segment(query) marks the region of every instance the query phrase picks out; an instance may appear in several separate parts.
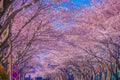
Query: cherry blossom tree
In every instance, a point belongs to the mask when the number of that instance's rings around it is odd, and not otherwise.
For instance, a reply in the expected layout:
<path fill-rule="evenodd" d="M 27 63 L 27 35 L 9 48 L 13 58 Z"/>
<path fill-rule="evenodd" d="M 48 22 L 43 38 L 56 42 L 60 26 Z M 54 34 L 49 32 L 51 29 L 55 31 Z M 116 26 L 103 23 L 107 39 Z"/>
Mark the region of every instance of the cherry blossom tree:
<path fill-rule="evenodd" d="M 2 0 L 0 3 L 1 9 L 0 14 L 1 12 L 0 17 L 1 18 L 0 20 L 1 26 L 0 24 L 1 29 L 1 33 L 0 31 L 1 37 L 1 46 L 0 44 L 1 55 L 0 53 L 1 58 L 0 62 L 4 65 L 3 63 L 5 63 L 7 65 L 8 59 L 11 54 L 11 53 L 16 54 L 18 54 L 14 57 L 16 57 L 17 61 L 15 59 L 15 63 L 20 63 L 21 63 L 30 58 L 31 58 L 31 56 L 28 52 L 28 54 L 26 54 L 28 51 L 34 40 L 37 39 L 36 36 L 40 36 L 41 32 L 45 32 L 48 28 L 49 31 L 49 27 L 45 27 L 47 23 L 48 23 L 50 18 L 48 19 L 46 19 L 49 15 L 44 14 L 49 12 L 51 11 L 45 9 L 47 9 L 51 7 L 49 6 L 55 2 L 56 1 L 49 2 L 47 1 L 43 2 L 40 0 L 31 0 L 33 1 L 25 0 L 20 1 L 18 0 L 14 0 L 10 1 L 8 0 L 4 1 Z M 18 16 L 20 18 L 20 16 L 27 16 L 27 18 L 23 17 L 21 17 L 21 19 L 17 19 Z M 27 28 L 26 27 L 33 25 L 31 26 L 35 25 L 34 26 L 34 27 Z M 39 16 L 40 19 L 34 19 L 39 15 Z M 28 12 L 28 14 L 24 15 L 22 15 L 26 13 L 27 10 Z M 20 20 L 21 20 L 21 22 L 17 22 Z M 24 34 L 20 34 L 23 32 L 24 32 Z M 3 67 L 7 68 L 7 66 L 5 66 Z M 45 13 L 44 9 L 45 10 L 47 11 Z M 25 19 L 25 20 L 22 21 L 22 19 Z M 43 19 L 44 19 L 44 21 L 40 20 Z M 39 26 L 37 27 L 36 28 L 35 26 Z M 31 21 L 34 20 L 34 22 Z M 41 12 L 41 15 L 38 14 L 40 14 Z M 17 24 L 20 23 L 22 24 Z M 43 27 L 42 29 L 40 28 Z M 31 28 L 31 30 L 29 29 Z M 33 16 L 30 16 L 31 15 Z M 35 24 L 36 23 L 38 24 Z M 22 42 L 23 41 L 25 42 Z M 32 51 L 32 48 L 31 49 Z M 9 51 L 6 51 L 7 50 Z M 24 57 L 25 56 L 27 57 Z"/>
<path fill-rule="evenodd" d="M 70 30 L 66 31 L 65 32 L 65 33 L 61 40 L 64 45 L 64 46 L 62 45 L 64 48 L 61 54 L 58 51 L 58 54 L 62 55 L 64 55 L 64 57 L 62 56 L 60 57 L 59 55 L 59 58 L 53 54 L 52 53 L 51 57 L 55 56 L 55 59 L 50 59 L 52 60 L 55 62 L 57 63 L 61 61 L 61 63 L 67 61 L 65 60 L 71 61 L 69 60 L 73 61 L 73 57 L 74 58 L 78 60 L 82 60 L 82 63 L 78 62 L 78 66 L 79 65 L 84 64 L 84 67 L 82 66 L 82 68 L 85 68 L 88 71 L 82 71 L 85 76 L 84 80 L 85 79 L 89 79 L 93 76 L 96 76 L 96 74 L 101 74 L 101 70 L 104 74 L 107 68 L 108 69 L 110 73 L 108 74 L 112 74 L 113 73 L 117 80 L 119 78 L 116 74 L 115 69 L 114 71 L 111 67 L 113 66 L 110 64 L 118 65 L 119 61 L 118 63 L 119 39 L 119 31 L 117 31 L 119 28 L 119 2 L 118 0 L 112 1 L 107 0 L 102 3 L 94 3 L 93 7 L 88 7 L 84 8 L 84 10 L 82 14 L 80 12 L 77 17 L 69 17 L 73 19 L 78 23 L 73 26 L 71 26 Z M 79 58 L 80 56 L 81 54 L 82 58 Z M 88 73 L 91 74 L 87 76 Z M 109 75 L 109 79 L 110 77 L 112 75 Z M 105 77 L 105 74 L 102 75 Z M 74 56 L 74 54 L 76 55 L 78 56 Z M 65 55 L 66 53 L 67 55 L 67 56 Z M 83 59 L 84 56 L 85 59 Z M 67 63 L 68 62 L 64 63 L 67 64 Z M 91 71 L 90 72 L 86 72 L 89 71 Z M 79 49 L 78 51 L 76 50 Z M 81 11 L 80 9 L 79 11 Z M 57 54 L 57 52 L 55 53 Z M 88 60 L 85 60 L 86 59 Z"/>
<path fill-rule="evenodd" d="M 112 73 L 116 79 L 120 79 L 117 73 L 116 75 L 116 70 L 120 68 L 119 53 L 119 41 L 120 9 L 120 5 L 119 7 L 120 1 L 118 0 L 100 0 L 98 3 L 94 0 L 91 1 L 92 6 L 73 7 L 67 8 L 58 5 L 63 2 L 68 0 L 52 0 L 43 2 L 40 0 L 35 0 L 31 1 L 27 0 L 13 0 L 9 3 L 5 3 L 8 5 L 1 8 L 0 15 L 1 30 L 0 32 L 1 36 L 0 47 L 0 63 L 7 63 L 7 59 L 9 58 L 11 52 L 13 55 L 13 59 L 14 63 L 18 64 L 20 68 L 19 71 L 21 80 L 24 76 L 30 72 L 35 71 L 44 76 L 44 75 L 49 77 L 53 80 L 66 80 L 71 77 L 75 80 L 88 80 L 92 78 L 97 78 L 99 75 L 99 79 L 106 79 L 106 70 L 109 70 L 109 79 Z M 115 70 L 112 66 L 119 67 Z M 56 7 L 52 6 L 56 4 Z M 30 65 L 34 63 L 34 66 Z M 59 28 L 62 26 L 64 28 Z M 37 59 L 35 58 L 40 57 Z"/>

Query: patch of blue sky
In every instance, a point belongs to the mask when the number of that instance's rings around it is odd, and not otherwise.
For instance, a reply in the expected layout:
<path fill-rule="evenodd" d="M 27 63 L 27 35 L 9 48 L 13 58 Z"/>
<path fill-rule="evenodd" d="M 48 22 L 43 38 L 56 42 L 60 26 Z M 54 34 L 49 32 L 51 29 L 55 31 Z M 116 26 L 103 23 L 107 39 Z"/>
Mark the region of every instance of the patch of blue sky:
<path fill-rule="evenodd" d="M 96 0 L 97 3 L 104 3 L 103 0 Z"/>
<path fill-rule="evenodd" d="M 54 8 L 57 8 L 59 6 L 56 4 L 52 4 L 53 9 Z"/>
<path fill-rule="evenodd" d="M 54 23 L 55 28 L 58 29 L 67 29 L 68 25 L 67 27 L 67 24 L 62 24 L 64 23 L 55 22 L 57 23 Z"/>
<path fill-rule="evenodd" d="M 67 30 L 69 30 L 69 26 L 73 26 L 75 23 L 75 21 L 71 20 L 68 21 L 68 23 L 64 23 L 63 21 L 63 23 L 59 23 L 59 21 L 55 20 L 53 23 L 54 27 L 55 25 L 56 30 L 62 29 Z"/>
<path fill-rule="evenodd" d="M 91 1 L 89 0 L 70 0 L 70 2 L 72 2 L 76 4 L 76 6 L 78 6 L 79 7 L 84 5 L 91 6 Z"/>
<path fill-rule="evenodd" d="M 72 6 L 73 6 L 74 3 L 68 2 L 63 2 L 59 5 L 63 7 L 68 7 L 68 8 Z M 76 6 L 75 4 L 74 6 Z M 71 6 L 71 4 L 72 4 L 72 5 Z"/>
<path fill-rule="evenodd" d="M 89 0 L 71 0 L 68 2 L 62 2 L 60 5 L 60 6 L 69 8 L 74 7 L 79 7 L 84 5 L 89 6 L 91 6 L 91 1 Z"/>

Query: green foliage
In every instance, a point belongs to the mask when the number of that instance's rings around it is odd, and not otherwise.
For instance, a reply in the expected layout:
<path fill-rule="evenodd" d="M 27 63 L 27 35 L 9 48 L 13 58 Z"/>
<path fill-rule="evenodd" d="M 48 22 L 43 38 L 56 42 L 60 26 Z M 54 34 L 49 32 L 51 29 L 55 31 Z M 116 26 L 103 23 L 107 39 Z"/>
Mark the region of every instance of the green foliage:
<path fill-rule="evenodd" d="M 8 80 L 8 76 L 6 71 L 5 70 L 0 63 L 0 80 Z"/>

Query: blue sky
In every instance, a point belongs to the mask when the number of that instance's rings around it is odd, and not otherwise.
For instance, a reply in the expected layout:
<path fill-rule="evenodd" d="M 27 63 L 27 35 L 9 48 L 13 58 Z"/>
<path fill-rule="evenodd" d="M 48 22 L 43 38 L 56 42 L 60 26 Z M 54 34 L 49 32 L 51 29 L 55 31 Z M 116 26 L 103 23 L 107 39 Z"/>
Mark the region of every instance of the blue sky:
<path fill-rule="evenodd" d="M 67 2 L 63 2 L 59 5 L 61 6 L 69 9 L 72 7 L 76 7 L 74 8 L 79 7 L 84 5 L 88 6 L 91 6 L 92 5 L 90 0 L 70 0 Z M 53 4 L 53 7 L 58 7 L 57 4 Z M 98 1 L 100 0 L 95 0 Z"/>
<path fill-rule="evenodd" d="M 91 5 L 90 0 L 71 0 L 71 2 L 73 2 L 77 5 L 75 6 L 80 6 L 85 5 L 90 6 Z"/>
<path fill-rule="evenodd" d="M 69 8 L 71 5 L 72 3 L 75 7 L 79 7 L 84 5 L 88 6 L 92 6 L 91 0 L 69 0 L 69 2 L 62 2 L 61 5 L 62 6 Z M 101 3 L 103 1 L 101 0 L 94 0 L 97 2 Z"/>
<path fill-rule="evenodd" d="M 69 8 L 71 6 L 79 7 L 84 5 L 91 6 L 91 4 L 90 0 L 71 0 L 68 2 L 63 2 L 62 1 L 61 6 Z"/>

